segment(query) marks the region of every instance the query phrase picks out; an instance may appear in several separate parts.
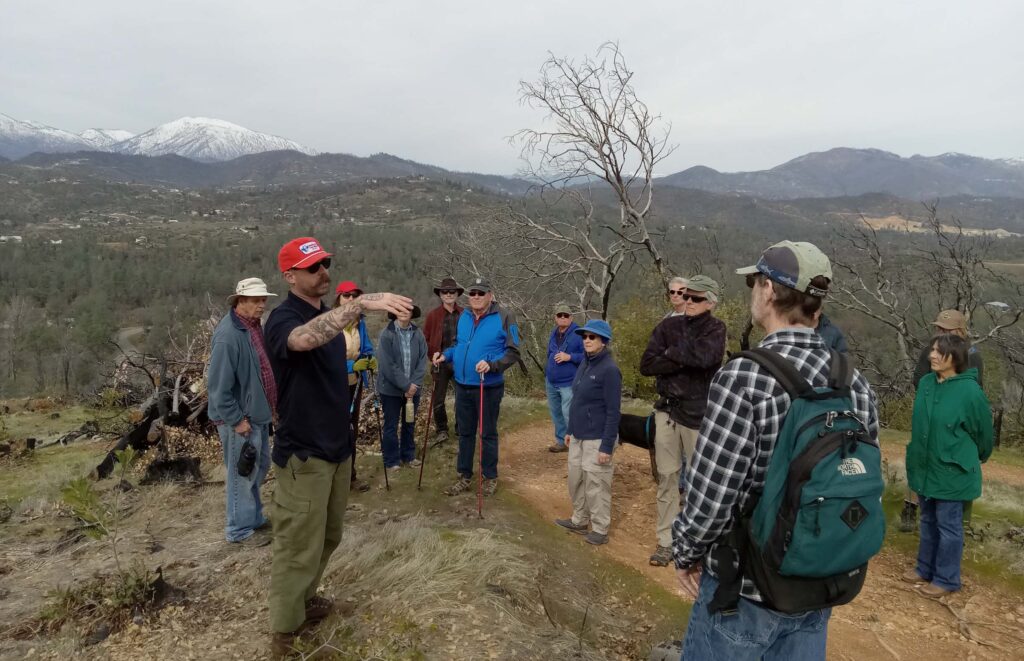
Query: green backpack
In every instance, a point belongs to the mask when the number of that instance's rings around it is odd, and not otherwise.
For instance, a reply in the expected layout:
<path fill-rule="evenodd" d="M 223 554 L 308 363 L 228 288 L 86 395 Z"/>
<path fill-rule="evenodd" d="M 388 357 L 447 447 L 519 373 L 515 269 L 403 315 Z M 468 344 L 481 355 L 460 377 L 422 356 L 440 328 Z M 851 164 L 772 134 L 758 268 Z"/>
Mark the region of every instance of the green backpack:
<path fill-rule="evenodd" d="M 791 405 L 777 438 L 762 491 L 749 506 L 717 552 L 720 586 L 709 608 L 713 611 L 734 609 L 743 575 L 754 581 L 767 607 L 785 613 L 797 613 L 849 603 L 860 591 L 865 579 L 868 560 L 881 550 L 886 527 L 881 501 L 884 488 L 880 449 L 871 438 L 864 422 L 855 415 L 850 390 L 854 372 L 845 355 L 832 350 L 828 387 L 812 388 L 791 362 L 772 350 L 760 348 L 734 355 L 753 360 L 769 371 L 790 395 Z M 733 570 L 732 553 L 739 557 L 739 567 Z"/>

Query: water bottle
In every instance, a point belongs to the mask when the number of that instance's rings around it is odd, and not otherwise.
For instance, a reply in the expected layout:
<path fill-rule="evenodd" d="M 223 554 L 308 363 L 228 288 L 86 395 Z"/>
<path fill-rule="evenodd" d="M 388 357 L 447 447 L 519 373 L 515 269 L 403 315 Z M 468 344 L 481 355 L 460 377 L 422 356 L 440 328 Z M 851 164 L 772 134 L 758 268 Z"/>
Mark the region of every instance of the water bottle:
<path fill-rule="evenodd" d="M 404 417 L 405 423 L 413 423 L 415 414 L 415 409 L 413 399 L 407 397 L 405 404 Z"/>

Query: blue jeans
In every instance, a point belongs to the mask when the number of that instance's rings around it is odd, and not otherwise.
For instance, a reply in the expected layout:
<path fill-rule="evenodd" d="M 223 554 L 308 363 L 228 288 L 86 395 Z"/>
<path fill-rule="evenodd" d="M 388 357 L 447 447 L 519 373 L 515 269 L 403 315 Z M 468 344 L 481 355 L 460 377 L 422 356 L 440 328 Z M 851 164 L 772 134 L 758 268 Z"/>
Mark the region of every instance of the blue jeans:
<path fill-rule="evenodd" d="M 402 420 L 403 408 L 407 399 L 403 396 L 380 395 L 383 413 L 382 454 L 385 467 L 390 468 L 412 461 L 415 457 L 414 420 Z M 418 407 L 420 397 L 418 392 L 413 398 L 414 406 Z"/>
<path fill-rule="evenodd" d="M 963 522 L 963 502 L 934 499 L 919 495 L 920 511 L 920 539 L 916 570 L 919 576 L 933 584 L 946 590 L 955 591 L 961 588 L 960 566 L 964 545 Z"/>
<path fill-rule="evenodd" d="M 705 571 L 702 575 L 698 598 L 692 608 L 683 646 L 681 661 L 711 661 L 727 659 L 731 661 L 801 661 L 824 660 L 826 656 L 827 626 L 832 609 L 817 610 L 799 614 L 784 614 L 762 607 L 751 601 L 741 597 L 734 613 L 709 613 L 707 607 L 720 583 Z"/>
<path fill-rule="evenodd" d="M 553 385 L 550 381 L 545 380 L 546 393 L 549 410 L 554 426 L 555 441 L 559 446 L 563 446 L 568 424 L 570 406 L 572 398 L 572 386 L 565 386 L 561 387 Z"/>
<path fill-rule="evenodd" d="M 480 388 L 456 383 L 456 413 L 459 436 L 459 448 L 457 462 L 457 471 L 462 477 L 470 478 L 474 475 L 473 464 L 476 446 L 476 438 L 479 428 Z M 504 389 L 504 384 L 483 388 L 483 429 L 482 472 L 484 479 L 497 479 L 498 453 L 498 435 L 497 426 Z"/>
<path fill-rule="evenodd" d="M 226 515 L 225 536 L 228 542 L 239 542 L 251 536 L 254 530 L 265 523 L 260 495 L 260 488 L 270 468 L 269 425 L 252 425 L 252 430 L 248 438 L 257 451 L 257 458 L 254 468 L 247 478 L 238 475 L 237 466 L 240 453 L 246 438 L 236 433 L 230 425 L 222 424 L 217 426 L 221 441 L 227 473 L 226 478 Z"/>

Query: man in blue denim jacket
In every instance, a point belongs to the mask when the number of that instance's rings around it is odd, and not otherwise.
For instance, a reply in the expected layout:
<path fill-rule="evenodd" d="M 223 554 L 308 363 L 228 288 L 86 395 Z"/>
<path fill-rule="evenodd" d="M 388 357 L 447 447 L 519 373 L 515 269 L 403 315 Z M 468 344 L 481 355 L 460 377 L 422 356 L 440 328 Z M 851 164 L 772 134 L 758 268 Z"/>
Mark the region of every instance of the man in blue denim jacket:
<path fill-rule="evenodd" d="M 213 333 L 211 355 L 208 370 L 208 416 L 217 426 L 222 444 L 226 470 L 226 515 L 225 536 L 228 542 L 264 547 L 270 540 L 268 536 L 254 534 L 256 530 L 264 527 L 267 521 L 263 514 L 259 490 L 268 472 L 270 463 L 269 432 L 276 401 L 276 385 L 265 346 L 261 321 L 268 296 L 277 296 L 267 291 L 265 283 L 258 278 L 248 278 L 238 283 L 234 294 L 227 298 L 231 309 L 220 322 Z M 248 442 L 255 449 L 255 461 L 247 475 L 239 475 L 238 464 L 241 453 Z"/>
<path fill-rule="evenodd" d="M 555 325 L 549 338 L 545 371 L 545 385 L 547 400 L 554 427 L 555 442 L 547 449 L 552 452 L 567 452 L 565 438 L 572 395 L 572 385 L 578 367 L 584 359 L 583 343 L 576 331 L 578 327 L 572 319 L 572 311 L 566 303 L 559 303 L 555 309 Z"/>

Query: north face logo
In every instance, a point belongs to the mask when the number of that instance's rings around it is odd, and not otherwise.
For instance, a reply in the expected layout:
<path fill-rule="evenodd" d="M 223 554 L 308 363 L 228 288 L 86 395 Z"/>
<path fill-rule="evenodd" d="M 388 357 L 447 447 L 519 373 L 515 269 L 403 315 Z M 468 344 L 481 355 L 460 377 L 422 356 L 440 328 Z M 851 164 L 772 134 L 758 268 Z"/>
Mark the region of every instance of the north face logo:
<path fill-rule="evenodd" d="M 839 465 L 837 470 L 845 476 L 850 476 L 862 474 L 866 474 L 866 468 L 864 464 L 860 459 L 854 458 L 845 458 Z"/>
<path fill-rule="evenodd" d="M 320 251 L 321 249 L 319 245 L 316 241 L 309 241 L 299 246 L 299 250 L 305 255 L 308 255 Z"/>

